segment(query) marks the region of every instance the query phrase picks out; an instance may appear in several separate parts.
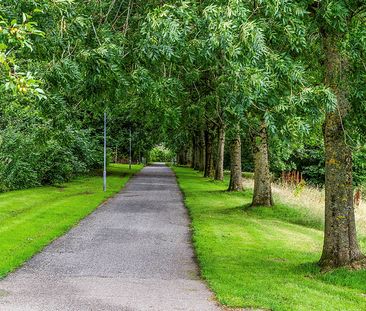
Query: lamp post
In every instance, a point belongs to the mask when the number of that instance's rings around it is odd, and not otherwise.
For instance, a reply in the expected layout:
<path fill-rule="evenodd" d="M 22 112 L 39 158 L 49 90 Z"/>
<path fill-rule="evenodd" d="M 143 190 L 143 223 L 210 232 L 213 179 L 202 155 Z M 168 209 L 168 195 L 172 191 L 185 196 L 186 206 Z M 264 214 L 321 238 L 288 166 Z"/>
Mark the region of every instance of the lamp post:
<path fill-rule="evenodd" d="M 105 193 L 107 186 L 107 149 L 107 115 L 105 111 L 104 116 L 104 161 L 103 178 L 103 190 Z"/>
<path fill-rule="evenodd" d="M 131 128 L 130 126 L 130 130 L 129 145 L 129 169 L 131 169 L 132 163 L 132 133 Z"/>

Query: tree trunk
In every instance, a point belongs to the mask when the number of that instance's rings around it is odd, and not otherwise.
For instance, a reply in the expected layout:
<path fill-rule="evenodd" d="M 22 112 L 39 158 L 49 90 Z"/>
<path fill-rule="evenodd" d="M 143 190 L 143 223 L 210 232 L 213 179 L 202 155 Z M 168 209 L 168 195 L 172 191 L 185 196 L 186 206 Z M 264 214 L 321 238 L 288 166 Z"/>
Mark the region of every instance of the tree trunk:
<path fill-rule="evenodd" d="M 195 150 L 195 157 L 194 168 L 195 170 L 199 170 L 199 162 L 200 158 L 199 145 L 199 139 L 196 135 Z"/>
<path fill-rule="evenodd" d="M 194 168 L 195 170 L 199 170 L 200 154 L 200 138 L 199 133 L 195 133 L 194 138 Z"/>
<path fill-rule="evenodd" d="M 253 150 L 254 156 L 254 190 L 253 197 L 252 206 L 272 206 L 273 202 L 271 184 L 271 177 L 269 165 L 268 142 L 268 137 L 266 125 L 262 124 L 258 134 L 254 136 Z"/>
<path fill-rule="evenodd" d="M 225 129 L 222 125 L 218 130 L 218 145 L 217 160 L 215 170 L 215 180 L 220 180 L 220 181 L 224 180 L 224 158 L 225 138 Z"/>
<path fill-rule="evenodd" d="M 205 153 L 206 155 L 205 160 L 205 164 L 204 177 L 212 177 L 213 165 L 213 157 L 212 138 L 212 134 L 211 134 L 209 129 L 208 128 L 205 132 Z"/>
<path fill-rule="evenodd" d="M 320 265 L 326 270 L 343 266 L 357 266 L 365 257 L 361 252 L 357 241 L 353 200 L 352 171 L 352 149 L 347 145 L 344 127 L 344 120 L 351 108 L 350 104 L 347 99 L 347 91 L 345 78 L 347 73 L 348 62 L 343 58 L 337 48 L 339 36 L 329 36 L 324 38 L 324 45 L 326 58 L 325 67 L 325 82 L 333 91 L 337 98 L 337 109 L 326 114 L 324 130 L 325 156 L 325 230 L 323 252 L 320 261 Z"/>
<path fill-rule="evenodd" d="M 192 141 L 191 158 L 191 168 L 195 168 L 196 164 L 196 138 L 194 134 L 192 137 Z"/>
<path fill-rule="evenodd" d="M 179 151 L 177 155 L 177 165 L 182 165 L 183 164 L 182 161 L 182 151 Z"/>
<path fill-rule="evenodd" d="M 186 163 L 187 161 L 186 165 L 189 167 L 192 167 L 193 160 L 192 156 L 193 158 L 193 150 L 192 146 L 190 146 L 187 148 L 186 155 Z"/>
<path fill-rule="evenodd" d="M 200 134 L 199 143 L 200 141 L 199 148 L 199 163 L 198 168 L 199 166 L 199 171 L 204 171 L 205 169 L 205 157 L 206 159 L 205 150 L 205 141 L 204 134 L 203 130 Z"/>
<path fill-rule="evenodd" d="M 230 148 L 231 166 L 231 171 L 229 187 L 228 191 L 239 191 L 243 190 L 242 178 L 241 161 L 241 141 L 240 136 L 238 133 L 233 140 L 232 140 Z"/>
<path fill-rule="evenodd" d="M 188 149 L 189 148 L 185 147 L 182 152 L 182 159 L 183 165 L 187 165 L 188 163 Z"/>

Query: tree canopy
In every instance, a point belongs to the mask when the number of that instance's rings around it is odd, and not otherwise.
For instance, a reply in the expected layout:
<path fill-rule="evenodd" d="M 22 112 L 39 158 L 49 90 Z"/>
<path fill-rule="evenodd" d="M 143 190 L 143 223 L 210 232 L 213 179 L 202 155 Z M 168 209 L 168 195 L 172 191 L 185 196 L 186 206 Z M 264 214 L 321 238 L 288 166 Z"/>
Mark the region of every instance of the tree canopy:
<path fill-rule="evenodd" d="M 284 171 L 300 170 L 311 184 L 325 185 L 327 195 L 326 210 L 326 245 L 322 260 L 325 266 L 342 266 L 364 258 L 358 250 L 353 217 L 353 188 L 363 183 L 364 177 L 366 89 L 366 2 L 362 0 L 343 1 L 239 0 L 190 1 L 174 0 L 168 2 L 123 0 L 124 1 L 16 0 L 0 4 L 0 76 L 1 82 L 0 117 L 0 190 L 5 191 L 61 182 L 100 167 L 102 163 L 102 114 L 107 112 L 109 122 L 108 135 L 109 155 L 122 160 L 127 156 L 129 135 L 132 131 L 134 161 L 148 157 L 153 147 L 168 148 L 177 155 L 179 164 L 189 164 L 209 177 L 222 180 L 225 168 L 231 170 L 230 190 L 242 190 L 241 169 L 254 171 L 254 193 L 252 205 L 274 205 L 270 183 Z M 344 234 L 334 234 L 335 227 Z M 352 169 L 352 157 L 356 163 Z M 340 216 L 345 222 L 337 222 Z"/>

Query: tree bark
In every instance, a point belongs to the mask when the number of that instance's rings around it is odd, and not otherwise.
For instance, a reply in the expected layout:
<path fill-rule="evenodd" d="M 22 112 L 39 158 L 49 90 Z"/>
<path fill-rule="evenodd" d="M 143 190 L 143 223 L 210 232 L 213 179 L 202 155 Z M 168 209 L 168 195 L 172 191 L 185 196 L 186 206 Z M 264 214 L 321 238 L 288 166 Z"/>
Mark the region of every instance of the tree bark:
<path fill-rule="evenodd" d="M 180 150 L 177 155 L 177 164 L 179 165 L 183 165 L 183 159 L 182 150 Z"/>
<path fill-rule="evenodd" d="M 268 141 L 268 137 L 266 125 L 263 123 L 257 135 L 254 136 L 253 150 L 254 156 L 254 191 L 253 195 L 252 206 L 272 206 L 273 202 L 271 184 L 271 177 L 269 164 Z"/>
<path fill-rule="evenodd" d="M 224 179 L 224 159 L 225 139 L 225 130 L 224 126 L 220 126 L 218 129 L 218 143 L 217 160 L 215 168 L 215 180 L 218 180 L 223 181 Z"/>
<path fill-rule="evenodd" d="M 204 177 L 212 177 L 213 167 L 213 150 L 212 146 L 213 144 L 212 135 L 209 129 L 208 128 L 205 132 L 205 156 L 206 154 L 205 160 L 205 164 Z"/>
<path fill-rule="evenodd" d="M 199 141 L 199 163 L 198 167 L 199 171 L 204 171 L 205 169 L 205 157 L 206 159 L 205 150 L 205 142 L 204 133 L 205 132 L 201 131 Z"/>
<path fill-rule="evenodd" d="M 194 138 L 194 168 L 195 170 L 199 170 L 200 154 L 200 138 L 199 133 L 195 133 Z"/>
<path fill-rule="evenodd" d="M 187 166 L 189 163 L 189 147 L 188 149 L 187 145 L 183 151 L 183 164 Z"/>
<path fill-rule="evenodd" d="M 199 160 L 200 156 L 199 149 L 199 145 L 196 141 L 195 152 L 195 157 L 194 168 L 195 170 L 199 170 Z"/>
<path fill-rule="evenodd" d="M 196 139 L 195 135 L 192 136 L 192 140 L 191 157 L 191 168 L 195 168 L 196 162 Z"/>
<path fill-rule="evenodd" d="M 243 190 L 242 178 L 241 161 L 241 143 L 240 134 L 237 134 L 231 143 L 230 149 L 231 167 L 231 171 L 229 187 L 228 191 L 239 191 Z"/>
<path fill-rule="evenodd" d="M 326 57 L 325 68 L 325 82 L 333 91 L 337 98 L 337 109 L 327 113 L 324 126 L 325 160 L 325 230 L 323 251 L 319 264 L 326 270 L 344 266 L 358 266 L 365 258 L 361 252 L 357 240 L 353 200 L 352 171 L 352 149 L 347 145 L 344 126 L 344 120 L 350 111 L 351 106 L 347 98 L 346 76 L 348 67 L 347 60 L 343 59 L 337 47 L 339 38 L 338 36 L 328 36 L 324 37 L 324 45 Z"/>
<path fill-rule="evenodd" d="M 193 149 L 191 145 L 189 145 L 186 152 L 186 158 L 187 166 L 189 167 L 193 167 L 193 157 L 192 159 L 193 155 Z"/>

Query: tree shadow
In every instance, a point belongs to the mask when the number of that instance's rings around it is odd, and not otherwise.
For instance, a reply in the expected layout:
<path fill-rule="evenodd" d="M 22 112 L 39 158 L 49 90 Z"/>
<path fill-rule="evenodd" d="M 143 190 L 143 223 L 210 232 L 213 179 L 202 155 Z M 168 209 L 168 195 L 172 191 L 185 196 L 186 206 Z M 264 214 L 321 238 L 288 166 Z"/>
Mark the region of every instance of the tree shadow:
<path fill-rule="evenodd" d="M 322 272 L 320 267 L 317 261 L 315 262 L 310 262 L 302 263 L 293 267 L 293 272 L 303 274 L 305 278 L 313 279 L 328 284 L 332 285 L 345 287 L 362 291 L 366 292 L 366 269 L 355 270 L 348 268 L 341 268 L 325 272 Z"/>
<path fill-rule="evenodd" d="M 236 214 L 242 212 L 244 216 L 244 212 L 245 213 L 247 209 L 249 204 L 244 204 L 246 205 L 241 205 L 233 207 L 221 209 L 214 212 L 216 214 L 225 215 Z"/>
<path fill-rule="evenodd" d="M 129 176 L 130 174 L 125 172 L 121 172 L 113 170 L 108 170 L 107 173 L 107 177 L 118 177 L 123 178 Z M 103 170 L 101 169 L 94 169 L 96 170 L 92 170 L 88 175 L 94 177 L 102 177 L 103 175 Z"/>

